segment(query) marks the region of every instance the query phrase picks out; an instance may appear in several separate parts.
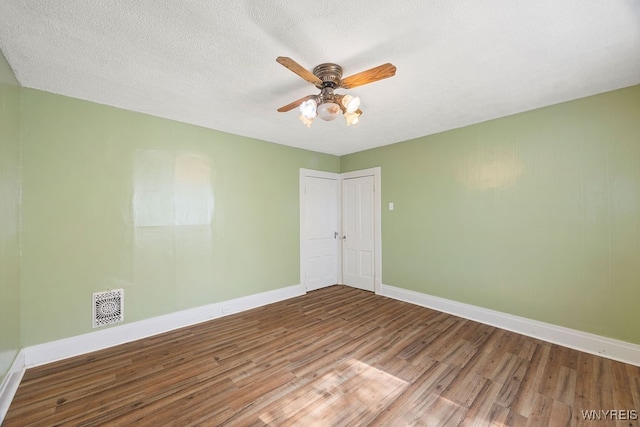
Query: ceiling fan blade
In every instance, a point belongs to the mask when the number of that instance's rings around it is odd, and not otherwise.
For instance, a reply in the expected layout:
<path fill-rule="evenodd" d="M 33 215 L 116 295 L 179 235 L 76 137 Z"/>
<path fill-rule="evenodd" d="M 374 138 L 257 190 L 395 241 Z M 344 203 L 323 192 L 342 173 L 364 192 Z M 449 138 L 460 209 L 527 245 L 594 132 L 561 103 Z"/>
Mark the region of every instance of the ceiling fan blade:
<path fill-rule="evenodd" d="M 277 109 L 278 112 L 287 112 L 297 107 L 307 100 L 312 98 L 315 96 L 313 95 L 308 95 L 291 103 Z"/>
<path fill-rule="evenodd" d="M 341 88 L 350 89 L 359 86 L 367 84 L 394 76 L 396 71 L 396 67 L 390 63 L 384 64 L 359 73 L 350 76 L 342 79 Z"/>
<path fill-rule="evenodd" d="M 287 68 L 307 81 L 317 86 L 318 87 L 322 87 L 322 82 L 319 78 L 309 71 L 290 58 L 286 57 L 277 57 L 276 61 Z"/>

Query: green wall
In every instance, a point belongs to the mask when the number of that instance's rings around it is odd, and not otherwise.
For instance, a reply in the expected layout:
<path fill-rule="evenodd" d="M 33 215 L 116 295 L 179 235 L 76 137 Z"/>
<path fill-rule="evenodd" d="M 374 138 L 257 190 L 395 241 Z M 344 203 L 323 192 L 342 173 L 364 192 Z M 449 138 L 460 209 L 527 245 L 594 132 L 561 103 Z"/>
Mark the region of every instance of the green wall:
<path fill-rule="evenodd" d="M 382 166 L 383 207 L 394 201 L 395 211 L 383 210 L 383 283 L 640 344 L 640 285 L 640 85 L 340 158 L 277 145 L 3 83 L 1 87 L 0 165 L 2 201 L 0 311 L 0 373 L 5 373 L 18 348 L 91 332 L 91 292 L 124 287 L 126 323 L 299 283 L 298 172 L 300 167 L 338 172 Z M 0 67 L 4 82 L 13 78 Z"/>
<path fill-rule="evenodd" d="M 11 365 L 20 347 L 20 242 L 20 194 L 21 190 L 20 177 L 20 89 L 10 68 L 2 53 L 0 51 L 0 383 Z"/>
<path fill-rule="evenodd" d="M 640 85 L 515 115 L 447 132 L 341 157 L 342 172 L 377 166 L 382 166 L 382 203 L 383 283 L 499 311 L 640 344 L 640 108 Z M 387 210 L 388 202 L 395 202 L 394 211 Z"/>
<path fill-rule="evenodd" d="M 92 331 L 91 298 L 93 292 L 122 287 L 125 293 L 125 322 L 131 322 L 202 305 L 299 284 L 299 167 L 339 172 L 339 158 L 278 145 L 25 88 L 22 92 L 23 197 L 22 334 L 24 347 Z"/>

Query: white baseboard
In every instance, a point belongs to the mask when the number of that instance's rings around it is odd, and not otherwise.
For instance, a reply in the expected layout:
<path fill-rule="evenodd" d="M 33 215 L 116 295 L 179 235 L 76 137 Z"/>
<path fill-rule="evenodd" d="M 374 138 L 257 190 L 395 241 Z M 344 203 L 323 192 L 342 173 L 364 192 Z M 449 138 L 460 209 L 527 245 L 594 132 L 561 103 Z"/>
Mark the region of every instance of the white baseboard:
<path fill-rule="evenodd" d="M 0 384 L 0 426 L 2 423 L 20 383 L 25 371 L 25 362 L 24 351 L 20 350 L 17 354 L 10 368 Z"/>
<path fill-rule="evenodd" d="M 581 351 L 634 365 L 640 367 L 640 345 L 614 339 L 517 316 L 413 291 L 382 284 L 380 295 L 411 303 L 482 323 Z"/>
<path fill-rule="evenodd" d="M 302 284 L 287 287 L 217 303 L 176 312 L 119 326 L 115 326 L 89 333 L 55 341 L 31 346 L 24 348 L 24 367 L 29 368 L 76 356 L 103 349 L 158 334 L 247 310 L 305 294 Z"/>

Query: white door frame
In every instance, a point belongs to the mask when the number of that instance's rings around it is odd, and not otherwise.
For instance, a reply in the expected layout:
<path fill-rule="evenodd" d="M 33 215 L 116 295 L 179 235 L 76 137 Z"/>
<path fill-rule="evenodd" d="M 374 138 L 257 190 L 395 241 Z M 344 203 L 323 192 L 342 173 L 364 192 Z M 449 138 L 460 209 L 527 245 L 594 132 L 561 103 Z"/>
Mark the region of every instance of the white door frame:
<path fill-rule="evenodd" d="M 343 173 L 340 176 L 342 180 L 346 179 L 373 176 L 374 180 L 374 213 L 374 292 L 377 294 L 381 293 L 382 275 L 382 253 L 381 230 L 381 213 L 382 209 L 381 196 L 381 166 L 367 169 Z M 339 276 L 342 277 L 341 271 Z"/>
<path fill-rule="evenodd" d="M 300 284 L 305 286 L 305 294 L 306 292 L 305 280 L 306 274 L 306 268 L 305 261 L 308 255 L 306 249 L 305 242 L 307 238 L 306 233 L 306 218 L 305 187 L 305 179 L 308 177 L 330 179 L 336 179 L 338 182 L 337 220 L 338 219 L 337 230 L 340 234 L 342 228 L 341 207 L 342 192 L 341 185 L 341 178 L 340 174 L 331 172 L 319 171 L 301 168 L 299 178 L 300 227 Z M 342 245 L 338 244 L 337 262 L 338 276 L 338 283 L 342 283 Z"/>
<path fill-rule="evenodd" d="M 339 183 L 338 196 L 338 223 L 339 231 L 342 231 L 342 188 L 341 181 L 344 179 L 370 176 L 374 176 L 374 292 L 377 294 L 381 293 L 382 275 L 382 253 L 381 230 L 381 214 L 382 210 L 381 193 L 381 166 L 372 168 L 338 174 L 334 173 L 301 168 L 299 182 L 300 224 L 300 284 L 304 286 L 306 269 L 304 261 L 307 254 L 304 243 L 306 239 L 305 231 L 306 229 L 306 216 L 304 200 L 304 182 L 306 177 L 314 177 L 330 179 L 338 179 Z M 343 284 L 342 265 L 342 245 L 338 245 L 338 283 Z"/>

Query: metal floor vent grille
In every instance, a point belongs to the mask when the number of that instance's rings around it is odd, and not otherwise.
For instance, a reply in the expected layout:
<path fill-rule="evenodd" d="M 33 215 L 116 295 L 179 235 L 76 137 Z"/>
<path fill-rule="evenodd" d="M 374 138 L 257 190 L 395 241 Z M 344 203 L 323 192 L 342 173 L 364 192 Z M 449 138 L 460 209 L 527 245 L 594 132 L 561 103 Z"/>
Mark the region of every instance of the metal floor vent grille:
<path fill-rule="evenodd" d="M 123 303 L 124 305 L 124 293 L 123 289 L 116 289 L 103 292 L 99 292 L 93 293 L 93 327 L 96 328 L 120 322 L 124 320 Z"/>

